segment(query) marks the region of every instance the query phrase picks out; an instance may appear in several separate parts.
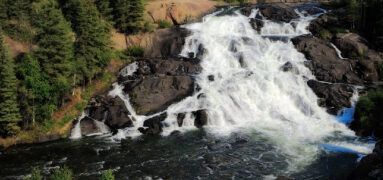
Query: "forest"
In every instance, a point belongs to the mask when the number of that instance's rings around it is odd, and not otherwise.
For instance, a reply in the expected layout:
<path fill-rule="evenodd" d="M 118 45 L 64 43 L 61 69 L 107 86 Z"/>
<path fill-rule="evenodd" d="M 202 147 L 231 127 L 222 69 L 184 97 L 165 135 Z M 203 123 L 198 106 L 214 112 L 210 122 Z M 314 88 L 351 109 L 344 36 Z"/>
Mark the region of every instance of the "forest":
<path fill-rule="evenodd" d="M 27 129 L 35 124 L 51 120 L 52 113 L 62 105 L 75 88 L 85 86 L 97 77 L 113 56 L 110 39 L 110 32 L 113 27 L 122 33 L 129 34 L 134 34 L 144 30 L 145 24 L 143 20 L 144 3 L 140 0 L 32 0 L 0 0 L 0 22 L 1 26 L 0 37 L 0 74 L 0 136 L 4 137 L 16 135 L 21 129 Z M 4 36 L 31 44 L 34 48 L 29 52 L 11 59 L 8 48 L 4 44 Z"/>

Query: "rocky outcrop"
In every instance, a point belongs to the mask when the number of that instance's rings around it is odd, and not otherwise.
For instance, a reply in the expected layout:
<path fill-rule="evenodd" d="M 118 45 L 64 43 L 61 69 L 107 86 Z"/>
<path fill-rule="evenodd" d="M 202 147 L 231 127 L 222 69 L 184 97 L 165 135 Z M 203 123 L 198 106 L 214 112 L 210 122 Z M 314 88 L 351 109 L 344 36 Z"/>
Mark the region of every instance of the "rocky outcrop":
<path fill-rule="evenodd" d="M 340 33 L 336 35 L 334 42 L 336 45 L 342 52 L 347 58 L 352 58 L 365 59 L 375 61 L 381 61 L 382 59 L 381 55 L 380 55 L 375 51 L 369 48 L 369 46 L 367 40 L 355 33 Z"/>
<path fill-rule="evenodd" d="M 201 128 L 207 124 L 208 119 L 208 115 L 206 110 L 200 110 L 193 112 L 194 118 L 195 116 L 195 120 L 194 124 L 197 128 Z"/>
<path fill-rule="evenodd" d="M 308 66 L 318 80 L 323 81 L 334 83 L 344 83 L 359 84 L 363 84 L 363 80 L 359 77 L 357 75 L 353 70 L 356 61 L 348 60 L 343 60 L 338 57 L 334 48 L 327 41 L 311 36 L 302 36 L 292 39 L 292 40 L 298 51 L 302 52 L 306 57 L 309 61 Z"/>
<path fill-rule="evenodd" d="M 180 53 L 185 42 L 185 37 L 190 33 L 185 29 L 177 26 L 170 28 L 157 30 L 153 32 L 127 36 L 126 39 L 126 46 L 121 46 L 121 48 L 117 48 L 122 50 L 128 47 L 138 46 L 146 48 L 145 49 L 144 57 L 151 57 L 149 58 L 158 57 L 176 57 Z M 117 44 L 121 44 L 125 41 L 125 37 L 122 42 Z"/>
<path fill-rule="evenodd" d="M 206 14 L 215 10 L 215 6 L 220 4 L 220 1 L 200 0 L 179 0 L 175 1 L 167 0 L 163 0 L 159 1 L 148 1 L 145 8 L 146 12 L 145 17 L 149 22 L 155 23 L 161 20 L 165 20 L 172 23 L 176 25 L 178 24 L 182 24 L 197 20 L 202 16 Z"/>
<path fill-rule="evenodd" d="M 319 100 L 318 104 L 320 105 L 328 108 L 328 112 L 332 114 L 335 114 L 344 107 L 351 107 L 350 97 L 351 99 L 354 90 L 352 86 L 345 84 L 340 84 L 328 83 L 320 82 L 313 80 L 309 80 L 307 83 L 309 86 L 319 98 Z"/>
<path fill-rule="evenodd" d="M 275 3 L 277 4 L 271 4 L 255 5 L 251 5 L 242 9 L 241 8 L 241 13 L 246 16 L 250 15 L 253 9 L 258 8 L 263 16 L 264 17 L 271 20 L 285 22 L 289 22 L 293 19 L 297 18 L 298 14 L 296 13 L 292 7 L 285 4 L 279 3 Z M 260 19 L 262 18 L 260 17 L 256 17 Z"/>
<path fill-rule="evenodd" d="M 88 118 L 92 120 L 101 121 L 103 122 L 114 131 L 122 128 L 131 127 L 133 124 L 132 120 L 129 117 L 129 112 L 126 107 L 124 101 L 118 96 L 114 98 L 106 95 L 97 95 L 92 97 L 89 102 L 85 110 L 88 114 Z M 82 132 L 91 132 L 96 131 L 95 126 L 96 126 L 95 122 L 91 122 L 88 120 L 83 122 L 84 118 L 81 122 L 81 126 Z M 89 133 L 82 134 L 85 135 Z"/>
<path fill-rule="evenodd" d="M 162 121 L 164 121 L 166 119 L 167 115 L 166 113 L 163 113 L 159 115 L 151 118 L 144 121 L 143 127 L 138 128 L 138 129 L 142 134 L 153 135 L 157 135 L 161 133 L 162 131 L 162 126 L 163 128 Z"/>
<path fill-rule="evenodd" d="M 119 83 L 125 85 L 124 91 L 131 96 L 130 100 L 137 113 L 141 115 L 149 115 L 166 109 L 169 105 L 182 99 L 190 95 L 194 92 L 194 80 L 191 75 L 198 73 L 201 69 L 197 60 L 189 59 L 182 60 L 170 59 L 165 60 L 159 59 L 137 59 L 138 69 L 134 75 L 128 79 L 124 78 L 119 78 Z"/>
<path fill-rule="evenodd" d="M 365 157 L 363 157 L 357 166 L 348 177 L 349 180 L 364 180 L 377 179 L 381 179 L 383 176 L 383 141 L 380 141 L 376 143 L 373 153 L 370 154 Z"/>
<path fill-rule="evenodd" d="M 96 120 L 94 120 L 89 117 L 86 117 L 84 118 L 80 121 L 81 135 L 84 136 L 97 133 L 101 132 L 101 130 L 97 125 L 95 121 Z"/>

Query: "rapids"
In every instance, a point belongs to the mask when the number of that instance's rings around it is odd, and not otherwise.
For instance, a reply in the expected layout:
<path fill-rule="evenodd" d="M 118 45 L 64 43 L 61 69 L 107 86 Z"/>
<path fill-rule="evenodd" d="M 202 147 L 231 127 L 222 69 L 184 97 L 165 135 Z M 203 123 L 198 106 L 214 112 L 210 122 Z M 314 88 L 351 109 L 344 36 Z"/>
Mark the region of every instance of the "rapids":
<path fill-rule="evenodd" d="M 81 129 L 78 124 L 72 131 L 72 139 L 42 145 L 14 147 L 0 155 L 0 174 L 10 174 L 7 179 L 17 179 L 30 172 L 31 167 L 42 168 L 44 173 L 63 164 L 68 164 L 79 179 L 96 178 L 102 170 L 110 168 L 115 170 L 117 178 L 148 179 L 165 179 L 169 177 L 192 179 L 273 179 L 279 175 L 286 175 L 300 179 L 333 178 L 340 178 L 356 165 L 357 158 L 371 152 L 375 142 L 358 138 L 347 126 L 353 115 L 353 109 L 345 109 L 342 115 L 334 116 L 327 113 L 325 108 L 319 106 L 317 102 L 318 98 L 307 84 L 308 79 L 316 79 L 305 65 L 307 58 L 296 50 L 290 39 L 300 35 L 311 34 L 306 28 L 310 22 L 321 14 L 310 15 L 302 9 L 295 9 L 299 17 L 288 24 L 265 19 L 255 8 L 249 17 L 242 15 L 238 7 L 218 11 L 206 16 L 200 22 L 184 25 L 191 33 L 186 39 L 181 56 L 197 55 L 201 46 L 206 50 L 201 59 L 202 72 L 195 77 L 201 91 L 170 106 L 164 111 L 169 115 L 163 122 L 163 137 L 153 137 L 141 136 L 137 128 L 142 126 L 145 120 L 156 115 L 148 116 L 137 115 L 129 101 L 129 96 L 123 92 L 123 86 L 115 82 L 109 95 L 122 97 L 134 121 L 134 127 L 120 130 L 116 135 L 108 134 L 105 128 L 102 136 L 81 138 Z M 194 126 L 194 118 L 191 112 L 205 108 L 208 114 L 208 123 L 201 131 Z M 258 33 L 250 24 L 251 18 L 261 17 L 264 24 Z M 119 72 L 124 76 L 132 76 L 137 69 L 137 64 L 133 63 Z M 181 128 L 177 123 L 177 114 L 187 112 Z M 288 62 L 292 64 L 295 70 L 284 72 L 281 67 Z M 182 135 L 169 135 L 175 131 L 180 131 Z M 214 81 L 209 80 L 209 76 L 214 76 Z"/>

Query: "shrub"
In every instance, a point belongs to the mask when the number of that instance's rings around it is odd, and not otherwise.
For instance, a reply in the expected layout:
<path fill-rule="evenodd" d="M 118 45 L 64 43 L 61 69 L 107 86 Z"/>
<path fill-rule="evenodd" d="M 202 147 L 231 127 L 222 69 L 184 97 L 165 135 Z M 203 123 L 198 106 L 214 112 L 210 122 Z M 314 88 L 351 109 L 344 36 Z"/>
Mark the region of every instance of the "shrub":
<path fill-rule="evenodd" d="M 383 90 L 377 90 L 375 91 L 371 91 L 365 96 L 360 97 L 356 105 L 355 114 L 355 122 L 352 123 L 352 128 L 357 130 L 360 135 L 367 136 L 374 135 L 378 137 L 383 137 L 383 132 L 380 130 L 383 130 L 383 125 L 382 121 L 383 115 Z"/>
<path fill-rule="evenodd" d="M 127 48 L 124 52 L 124 54 L 128 56 L 141 57 L 144 55 L 145 49 L 145 48 L 138 46 L 135 46 Z"/>
<path fill-rule="evenodd" d="M 43 175 L 42 177 L 41 173 L 39 169 L 33 169 L 30 177 L 27 177 L 26 180 L 41 180 L 43 179 Z"/>
<path fill-rule="evenodd" d="M 145 21 L 144 26 L 144 27 L 143 31 L 146 32 L 150 32 L 154 30 L 155 28 L 155 26 L 151 23 L 147 21 Z"/>
<path fill-rule="evenodd" d="M 50 179 L 53 180 L 71 180 L 72 178 L 72 174 L 73 174 L 71 170 L 68 167 L 64 166 L 63 168 L 57 169 L 54 170 L 53 174 L 51 174 Z"/>
<path fill-rule="evenodd" d="M 109 169 L 109 170 L 103 172 L 101 178 L 101 180 L 115 180 L 114 173 L 113 175 L 113 170 Z"/>
<path fill-rule="evenodd" d="M 172 26 L 173 25 L 169 22 L 165 20 L 159 20 L 157 23 L 159 28 L 161 29 L 166 28 L 168 28 Z"/>
<path fill-rule="evenodd" d="M 320 33 L 322 39 L 331 39 L 332 35 L 328 30 L 322 30 Z"/>

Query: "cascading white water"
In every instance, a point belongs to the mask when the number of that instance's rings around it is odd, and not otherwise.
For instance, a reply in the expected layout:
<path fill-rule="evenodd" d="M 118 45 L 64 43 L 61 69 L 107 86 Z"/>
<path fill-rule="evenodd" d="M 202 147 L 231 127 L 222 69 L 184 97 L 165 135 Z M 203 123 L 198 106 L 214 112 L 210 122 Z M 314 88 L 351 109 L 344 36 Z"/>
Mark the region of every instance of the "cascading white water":
<path fill-rule="evenodd" d="M 326 146 L 334 146 L 346 148 L 361 153 L 368 153 L 372 150 L 363 144 L 356 141 L 350 142 L 338 137 L 349 136 L 355 136 L 353 132 L 326 112 L 324 108 L 318 106 L 317 97 L 306 83 L 308 79 L 315 79 L 311 72 L 304 64 L 306 60 L 303 54 L 299 53 L 289 39 L 295 36 L 310 33 L 306 28 L 311 20 L 315 19 L 318 15 L 304 15 L 297 11 L 300 18 L 294 20 L 290 23 L 277 23 L 263 18 L 264 25 L 259 33 L 252 28 L 249 22 L 259 11 L 253 10 L 252 14 L 248 17 L 241 15 L 238 10 L 235 15 L 216 16 L 219 12 L 206 16 L 203 20 L 204 21 L 184 26 L 192 32 L 187 38 L 181 56 L 187 56 L 191 53 L 197 54 L 200 44 L 207 50 L 201 60 L 202 72 L 195 78 L 201 89 L 198 93 L 170 106 L 166 111 L 168 116 L 164 123 L 165 125 L 163 135 L 167 135 L 176 130 L 182 131 L 194 129 L 194 118 L 191 112 L 202 108 L 208 111 L 208 125 L 204 128 L 211 134 L 224 136 L 234 132 L 249 132 L 256 131 L 264 136 L 289 158 L 290 170 L 295 170 L 300 167 L 307 165 L 315 159 L 321 147 Z M 124 94 L 120 85 L 115 84 L 113 89 L 109 94 L 113 96 L 120 96 L 125 102 L 129 111 L 136 120 L 134 123 L 135 127 L 122 130 L 114 137 L 118 139 L 128 136 L 135 136 L 140 134 L 137 130 L 148 117 L 136 115 L 129 102 L 129 97 Z M 298 73 L 281 71 L 281 66 L 289 62 L 297 69 Z M 187 113 L 182 127 L 178 127 L 177 118 L 177 113 Z M 274 41 L 268 38 L 270 36 L 282 37 L 289 41 Z M 131 75 L 137 65 L 133 65 L 127 69 L 126 75 Z M 216 78 L 212 82 L 207 77 L 212 75 Z M 204 94 L 203 98 L 197 98 L 200 93 Z"/>

